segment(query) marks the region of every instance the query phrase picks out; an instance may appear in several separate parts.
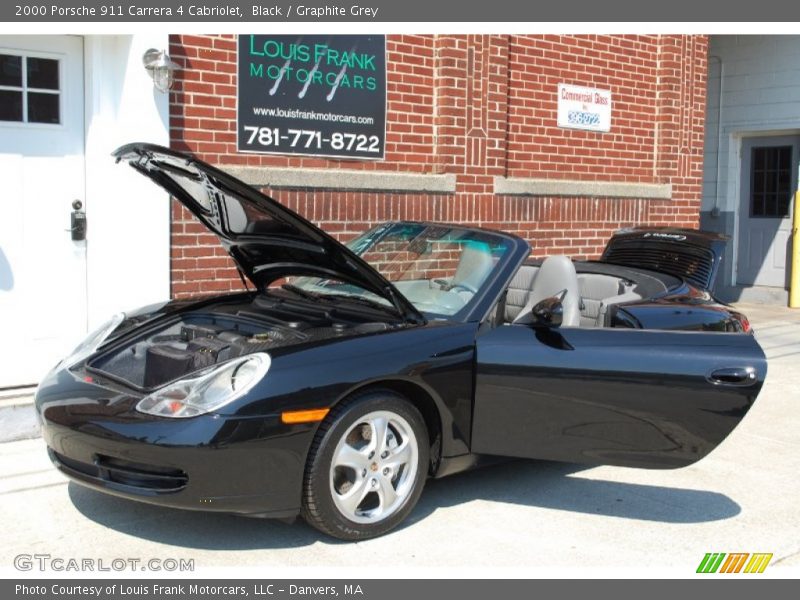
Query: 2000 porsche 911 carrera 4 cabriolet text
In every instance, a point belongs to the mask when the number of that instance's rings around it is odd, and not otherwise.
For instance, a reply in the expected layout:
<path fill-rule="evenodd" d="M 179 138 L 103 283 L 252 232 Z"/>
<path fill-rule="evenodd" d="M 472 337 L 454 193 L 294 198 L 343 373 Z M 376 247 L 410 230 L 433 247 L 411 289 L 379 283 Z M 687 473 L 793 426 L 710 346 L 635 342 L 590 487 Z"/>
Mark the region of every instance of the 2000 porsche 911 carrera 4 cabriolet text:
<path fill-rule="evenodd" d="M 426 479 L 463 471 L 490 457 L 519 457 L 648 468 L 676 468 L 701 460 L 733 430 L 754 403 L 766 375 L 767 363 L 746 318 L 710 295 L 725 239 L 717 235 L 688 230 L 631 229 L 613 235 L 599 261 L 575 262 L 561 255 L 531 262 L 529 243 L 508 233 L 440 223 L 388 222 L 344 245 L 272 199 L 208 164 L 162 147 L 135 143 L 116 150 L 115 156 L 168 191 L 216 235 L 254 290 L 161 304 L 118 315 L 96 331 L 48 374 L 37 391 L 36 403 L 51 460 L 63 473 L 83 484 L 111 494 L 167 506 L 290 519 L 299 514 L 321 531 L 350 541 L 381 535 L 399 524 L 414 508 Z"/>

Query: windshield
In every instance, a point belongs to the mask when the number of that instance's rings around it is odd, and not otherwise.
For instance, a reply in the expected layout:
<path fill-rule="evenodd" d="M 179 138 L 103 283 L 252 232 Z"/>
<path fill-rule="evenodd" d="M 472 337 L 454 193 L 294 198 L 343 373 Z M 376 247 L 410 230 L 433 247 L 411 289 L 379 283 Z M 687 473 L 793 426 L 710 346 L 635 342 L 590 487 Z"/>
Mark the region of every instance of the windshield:
<path fill-rule="evenodd" d="M 345 244 L 388 280 L 421 312 L 436 316 L 451 316 L 467 308 L 486 283 L 499 261 L 511 249 L 511 241 L 504 237 L 487 232 L 442 225 L 430 225 L 415 223 L 393 223 L 377 227 Z M 343 295 L 391 307 L 388 300 L 354 285 L 331 279 L 312 277 L 288 278 L 291 288 L 316 295 Z"/>

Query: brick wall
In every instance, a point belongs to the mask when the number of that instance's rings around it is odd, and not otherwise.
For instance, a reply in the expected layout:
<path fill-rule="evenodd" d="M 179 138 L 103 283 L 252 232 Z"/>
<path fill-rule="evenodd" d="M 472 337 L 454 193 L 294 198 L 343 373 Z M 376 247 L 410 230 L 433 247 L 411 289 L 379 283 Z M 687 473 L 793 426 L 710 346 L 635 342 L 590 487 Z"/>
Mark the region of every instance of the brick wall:
<path fill-rule="evenodd" d="M 479 35 L 437 36 L 393 35 L 387 38 L 387 132 L 385 160 L 360 162 L 307 157 L 237 154 L 235 128 L 236 40 L 233 36 L 172 36 L 169 55 L 181 66 L 170 100 L 171 145 L 224 168 L 233 165 L 375 170 L 456 175 L 455 194 L 386 193 L 303 189 L 269 189 L 264 191 L 345 241 L 373 224 L 393 218 L 461 222 L 512 231 L 532 242 L 536 257 L 558 252 L 578 258 L 596 257 L 615 228 L 639 224 L 697 227 L 700 207 L 706 78 L 707 40 L 706 36 L 565 36 Z M 241 282 L 218 243 L 179 205 L 173 204 L 172 289 L 174 296 L 241 288 Z M 584 197 L 500 196 L 494 194 L 494 177 L 518 177 L 672 185 L 671 200 Z M 613 99 L 612 130 L 608 134 L 556 128 L 556 85 L 562 82 L 611 90 Z"/>

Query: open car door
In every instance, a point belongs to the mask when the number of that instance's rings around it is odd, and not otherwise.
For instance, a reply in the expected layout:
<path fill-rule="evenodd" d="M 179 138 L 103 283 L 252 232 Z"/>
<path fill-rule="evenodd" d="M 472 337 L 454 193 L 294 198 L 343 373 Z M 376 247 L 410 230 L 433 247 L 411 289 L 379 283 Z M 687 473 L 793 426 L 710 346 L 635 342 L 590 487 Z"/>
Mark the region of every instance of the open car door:
<path fill-rule="evenodd" d="M 765 356 L 752 335 L 736 333 L 618 329 L 540 328 L 524 325 L 504 325 L 478 336 L 476 381 L 472 441 L 473 453 L 650 468 L 679 468 L 703 458 L 726 438 L 752 406 L 763 384 L 767 368 Z"/>

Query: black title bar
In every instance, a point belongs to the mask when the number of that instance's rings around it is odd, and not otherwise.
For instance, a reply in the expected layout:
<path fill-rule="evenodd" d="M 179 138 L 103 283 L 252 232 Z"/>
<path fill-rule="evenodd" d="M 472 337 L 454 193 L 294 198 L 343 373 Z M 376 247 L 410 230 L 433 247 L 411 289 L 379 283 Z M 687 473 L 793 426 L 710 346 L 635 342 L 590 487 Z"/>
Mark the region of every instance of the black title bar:
<path fill-rule="evenodd" d="M 466 0 L 451 2 L 423 0 L 350 0 L 312 1 L 192 0 L 12 0 L 0 4 L 0 20 L 11 23 L 82 22 L 132 23 L 143 22 L 243 22 L 264 23 L 287 22 L 429 22 L 446 23 L 469 22 L 725 22 L 791 22 L 800 20 L 800 4 L 781 0 L 761 0 L 757 2 L 738 0 L 722 2 L 687 0 L 671 0 L 667 2 L 644 2 L 640 0 L 573 0 L 569 2 L 504 0 L 485 2 Z"/>
<path fill-rule="evenodd" d="M 49 579 L 27 580 L 5 580 L 0 583 L 2 598 L 9 600 L 294 600 L 399 600 L 455 597 L 464 600 L 571 597 L 576 598 L 637 598 L 646 597 L 650 600 L 668 600 L 700 594 L 722 596 L 736 600 L 767 594 L 777 597 L 790 597 L 793 581 L 770 578 L 765 580 L 720 578 L 712 583 L 709 579 L 679 580 L 480 580 L 320 580 L 201 580 L 66 579 Z"/>

